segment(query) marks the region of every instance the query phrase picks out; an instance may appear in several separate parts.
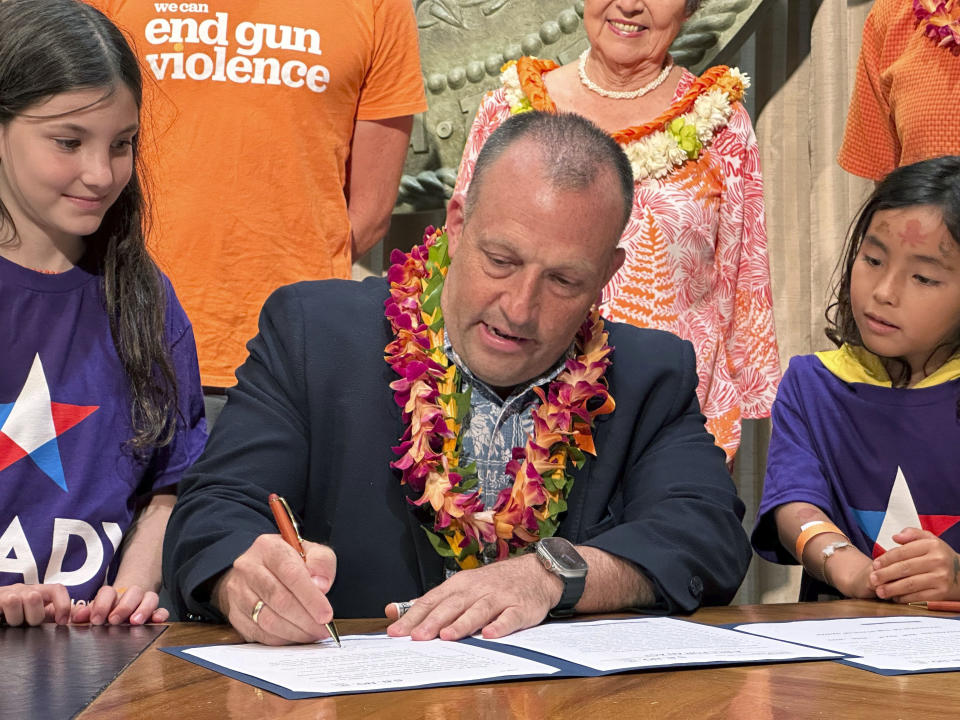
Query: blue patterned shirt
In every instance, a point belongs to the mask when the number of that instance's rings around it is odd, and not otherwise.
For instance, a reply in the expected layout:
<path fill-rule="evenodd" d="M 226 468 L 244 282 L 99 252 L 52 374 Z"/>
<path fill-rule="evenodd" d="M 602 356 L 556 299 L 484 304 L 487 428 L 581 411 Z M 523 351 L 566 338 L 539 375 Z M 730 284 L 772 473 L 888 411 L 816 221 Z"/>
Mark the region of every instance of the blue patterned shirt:
<path fill-rule="evenodd" d="M 512 483 L 505 470 L 515 447 L 523 447 L 533 429 L 533 411 L 539 401 L 533 389 L 554 380 L 564 368 L 566 355 L 541 375 L 516 388 L 506 399 L 502 399 L 491 387 L 478 378 L 465 366 L 445 335 L 444 351 L 448 358 L 457 365 L 461 373 L 463 391 L 471 387 L 470 412 L 463 422 L 460 466 L 466 466 L 475 461 L 485 509 L 492 509 L 500 492 Z M 496 552 L 495 545 L 485 549 L 485 556 Z"/>

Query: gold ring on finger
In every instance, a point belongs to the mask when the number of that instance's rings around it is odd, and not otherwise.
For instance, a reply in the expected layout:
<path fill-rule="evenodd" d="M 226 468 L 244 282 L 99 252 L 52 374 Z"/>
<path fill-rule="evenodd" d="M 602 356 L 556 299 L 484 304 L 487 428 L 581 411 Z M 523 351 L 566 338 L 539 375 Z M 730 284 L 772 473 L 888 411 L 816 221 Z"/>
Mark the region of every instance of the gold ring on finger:
<path fill-rule="evenodd" d="M 258 619 L 260 614 L 262 610 L 266 603 L 262 600 L 258 600 L 253 609 L 251 614 L 251 618 L 255 624 L 258 624 Z"/>

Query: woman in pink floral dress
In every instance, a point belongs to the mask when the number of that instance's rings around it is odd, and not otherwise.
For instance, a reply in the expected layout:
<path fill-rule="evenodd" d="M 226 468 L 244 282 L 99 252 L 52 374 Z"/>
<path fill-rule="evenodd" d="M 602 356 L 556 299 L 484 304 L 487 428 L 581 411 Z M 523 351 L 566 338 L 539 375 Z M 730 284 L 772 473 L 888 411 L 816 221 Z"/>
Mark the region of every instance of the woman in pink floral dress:
<path fill-rule="evenodd" d="M 712 68 L 699 78 L 673 63 L 667 51 L 685 20 L 696 10 L 700 0 L 585 0 L 583 20 L 590 47 L 576 62 L 559 67 L 555 63 L 526 57 L 503 67 L 502 87 L 487 95 L 477 112 L 461 162 L 455 193 L 467 193 L 477 155 L 488 136 L 511 114 L 531 110 L 575 112 L 588 118 L 620 142 L 632 163 L 635 179 L 635 199 L 631 218 L 620 242 L 627 252 L 624 265 L 603 292 L 601 310 L 610 319 L 671 331 L 691 341 L 696 351 L 699 377 L 698 394 L 708 427 L 731 462 L 740 442 L 740 419 L 768 417 L 781 373 L 774 330 L 758 148 L 749 117 L 739 101 L 749 82 L 745 76 L 725 65 Z"/>

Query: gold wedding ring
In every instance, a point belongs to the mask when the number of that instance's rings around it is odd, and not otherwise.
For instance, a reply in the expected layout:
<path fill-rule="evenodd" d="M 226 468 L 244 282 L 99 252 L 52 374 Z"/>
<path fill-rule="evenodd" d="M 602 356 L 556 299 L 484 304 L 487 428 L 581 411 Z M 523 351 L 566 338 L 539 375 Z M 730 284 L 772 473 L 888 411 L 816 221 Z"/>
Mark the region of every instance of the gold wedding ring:
<path fill-rule="evenodd" d="M 260 614 L 262 610 L 266 603 L 262 600 L 258 600 L 251 613 L 251 618 L 255 624 L 258 624 L 258 619 Z"/>

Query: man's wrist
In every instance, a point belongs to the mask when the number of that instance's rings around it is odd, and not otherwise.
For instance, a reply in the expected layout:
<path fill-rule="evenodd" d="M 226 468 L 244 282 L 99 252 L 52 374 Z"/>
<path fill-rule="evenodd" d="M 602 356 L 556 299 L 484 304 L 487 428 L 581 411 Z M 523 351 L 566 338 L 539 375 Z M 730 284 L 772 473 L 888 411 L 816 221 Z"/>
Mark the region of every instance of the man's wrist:
<path fill-rule="evenodd" d="M 541 586 L 549 604 L 548 611 L 555 607 L 561 600 L 563 592 L 563 581 L 557 576 L 548 570 L 543 564 L 536 554 L 531 552 L 522 556 L 519 560 L 523 560 L 536 567 L 528 571 L 531 577 L 539 578 Z"/>
<path fill-rule="evenodd" d="M 229 573 L 233 570 L 229 568 L 218 576 L 207 581 L 208 587 L 211 587 L 209 598 L 210 604 L 225 618 L 227 617 L 229 601 L 226 585 Z"/>
<path fill-rule="evenodd" d="M 572 615 L 584 592 L 588 567 L 586 561 L 575 546 L 567 539 L 560 537 L 547 537 L 536 543 L 534 549 L 537 557 L 547 571 L 559 579 L 562 589 L 560 598 L 552 607 L 550 613 L 552 617 L 564 617 Z"/>

